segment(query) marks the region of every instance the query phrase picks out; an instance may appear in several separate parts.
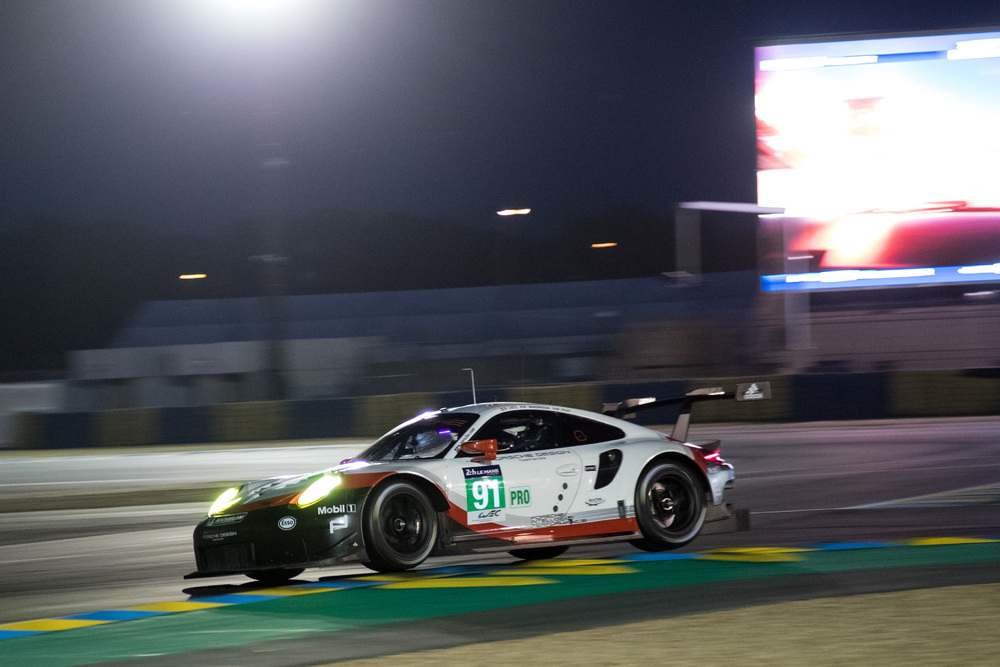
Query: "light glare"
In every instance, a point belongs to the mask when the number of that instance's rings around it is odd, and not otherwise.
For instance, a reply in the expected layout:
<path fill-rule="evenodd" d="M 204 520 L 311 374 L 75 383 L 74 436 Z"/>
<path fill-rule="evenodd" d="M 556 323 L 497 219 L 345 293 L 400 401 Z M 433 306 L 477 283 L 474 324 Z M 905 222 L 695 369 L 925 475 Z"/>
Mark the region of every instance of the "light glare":
<path fill-rule="evenodd" d="M 240 40 L 247 39 L 259 47 L 264 40 L 284 40 L 303 33 L 324 6 L 319 0 L 187 0 L 192 15 L 199 16 L 204 23 L 228 39 Z"/>
<path fill-rule="evenodd" d="M 947 51 L 947 58 L 950 60 L 959 60 L 1000 57 L 1000 39 L 994 38 L 988 39 L 968 40 L 956 42 L 956 48 Z"/>

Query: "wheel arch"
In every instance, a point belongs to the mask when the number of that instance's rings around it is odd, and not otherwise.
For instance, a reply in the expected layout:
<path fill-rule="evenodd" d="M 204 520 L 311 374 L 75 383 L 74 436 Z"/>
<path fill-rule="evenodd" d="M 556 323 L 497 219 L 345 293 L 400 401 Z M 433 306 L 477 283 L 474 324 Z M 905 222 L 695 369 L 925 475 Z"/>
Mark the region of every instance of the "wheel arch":
<path fill-rule="evenodd" d="M 426 493 L 435 511 L 442 512 L 447 512 L 449 508 L 448 502 L 444 494 L 436 484 L 424 476 L 411 472 L 400 472 L 388 475 L 372 487 L 366 495 L 362 508 L 362 515 L 369 501 L 377 490 L 389 484 L 400 481 L 409 481 Z"/>
<path fill-rule="evenodd" d="M 666 462 L 679 464 L 692 473 L 699 483 L 708 500 L 711 501 L 711 489 L 707 475 L 697 464 L 693 459 L 678 451 L 669 451 L 659 453 L 649 458 L 642 467 L 639 474 L 636 478 L 636 485 L 651 467 L 660 463 Z"/>

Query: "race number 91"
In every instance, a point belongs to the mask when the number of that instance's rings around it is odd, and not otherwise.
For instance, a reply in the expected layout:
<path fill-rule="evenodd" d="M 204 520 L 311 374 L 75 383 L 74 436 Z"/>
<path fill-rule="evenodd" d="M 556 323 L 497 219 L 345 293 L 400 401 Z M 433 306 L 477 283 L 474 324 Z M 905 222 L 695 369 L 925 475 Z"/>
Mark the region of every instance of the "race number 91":
<path fill-rule="evenodd" d="M 485 467 L 463 469 L 466 483 L 467 511 L 478 511 L 501 509 L 505 507 L 505 493 L 503 477 L 499 466 L 483 466 Z"/>

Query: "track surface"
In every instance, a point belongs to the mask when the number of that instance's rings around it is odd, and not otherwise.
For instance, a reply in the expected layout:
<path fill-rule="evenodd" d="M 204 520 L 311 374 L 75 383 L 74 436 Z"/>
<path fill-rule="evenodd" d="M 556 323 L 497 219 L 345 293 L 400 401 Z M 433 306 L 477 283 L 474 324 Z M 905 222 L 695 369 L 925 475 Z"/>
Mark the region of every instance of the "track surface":
<path fill-rule="evenodd" d="M 1000 536 L 1000 419 L 952 419 L 854 423 L 696 427 L 692 437 L 723 437 L 723 454 L 736 465 L 738 477 L 731 500 L 753 510 L 753 529 L 747 533 L 705 536 L 692 547 L 699 550 L 738 545 L 795 545 L 829 541 L 898 539 L 929 535 Z M 183 599 L 182 575 L 194 568 L 190 548 L 191 529 L 204 510 L 204 504 L 165 505 L 0 514 L 0 622 L 113 608 L 166 599 Z M 168 485 L 185 486 L 304 471 L 332 464 L 360 448 L 361 443 L 327 447 L 163 452 L 121 455 L 11 456 L 0 457 L 0 497 L 47 495 L 55 491 L 80 494 L 97 489 L 152 489 Z M 572 549 L 569 558 L 611 558 L 635 553 L 627 544 Z M 308 579 L 365 572 L 360 568 L 333 568 L 306 572 Z M 948 583 L 943 572 L 920 575 L 930 583 Z M 212 584 L 243 584 L 247 580 L 237 577 L 212 580 Z M 476 557 L 462 560 L 467 563 L 499 562 L 505 559 Z M 997 574 L 987 566 L 984 581 Z"/>

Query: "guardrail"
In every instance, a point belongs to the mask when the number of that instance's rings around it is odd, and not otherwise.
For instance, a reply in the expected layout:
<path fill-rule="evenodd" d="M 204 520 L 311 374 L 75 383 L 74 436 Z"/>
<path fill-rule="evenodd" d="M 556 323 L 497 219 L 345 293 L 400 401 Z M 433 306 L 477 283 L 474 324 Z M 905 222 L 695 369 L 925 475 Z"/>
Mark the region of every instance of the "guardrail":
<path fill-rule="evenodd" d="M 698 422 L 806 421 L 906 417 L 1000 415 L 1000 368 L 955 371 L 709 378 L 674 381 L 631 383 L 593 383 L 481 389 L 481 401 L 519 401 L 549 403 L 596 410 L 603 403 L 641 396 L 674 395 L 695 386 L 726 385 L 763 379 L 772 382 L 772 400 L 764 402 L 718 402 L 698 406 Z M 146 408 L 95 412 L 22 413 L 15 416 L 13 447 L 27 449 L 122 446 L 376 436 L 402 421 L 425 410 L 468 402 L 468 392 L 401 394 L 313 400 L 244 402 L 195 407 Z M 669 423 L 671 414 L 641 414 L 640 423 Z"/>

